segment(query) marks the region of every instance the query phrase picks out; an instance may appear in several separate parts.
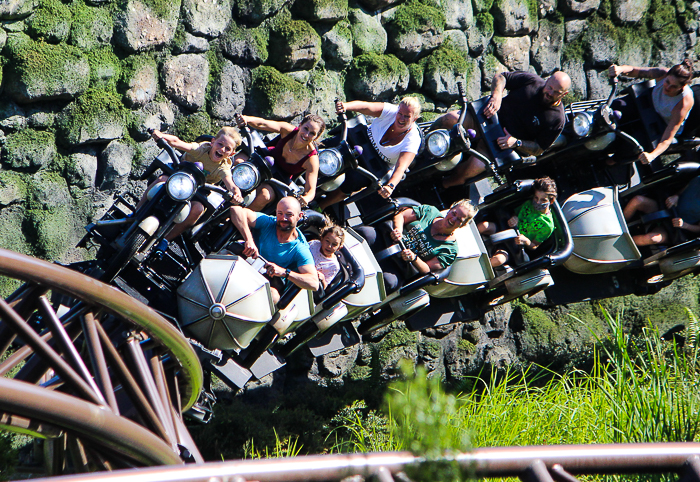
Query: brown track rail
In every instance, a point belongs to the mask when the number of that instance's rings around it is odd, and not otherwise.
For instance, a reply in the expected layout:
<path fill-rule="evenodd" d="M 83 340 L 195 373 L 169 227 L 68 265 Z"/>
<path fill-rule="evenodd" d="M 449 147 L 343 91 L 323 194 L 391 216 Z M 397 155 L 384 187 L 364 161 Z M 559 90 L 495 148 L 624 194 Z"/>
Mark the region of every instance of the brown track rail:
<path fill-rule="evenodd" d="M 44 440 L 44 452 L 49 455 L 44 461 L 45 474 L 51 475 L 156 465 L 181 464 L 187 459 L 197 461 L 203 460 L 185 427 L 181 414 L 196 402 L 203 384 L 203 372 L 197 356 L 187 340 L 173 325 L 146 306 L 116 289 L 72 270 L 0 248 L 0 275 L 23 281 L 24 285 L 5 300 L 0 299 L 0 357 L 0 413 L 0 428 L 31 434 Z"/>
<path fill-rule="evenodd" d="M 650 443 L 646 444 L 627 444 L 482 448 L 445 458 L 441 461 L 455 461 L 478 478 L 517 477 L 526 482 L 576 482 L 575 475 L 594 474 L 625 474 L 676 473 L 682 482 L 700 482 L 700 443 Z M 377 476 L 382 482 L 393 480 L 393 475 L 419 465 L 436 463 L 405 452 L 306 456 L 289 458 L 220 462 L 164 468 L 150 468 L 80 476 L 71 476 L 49 479 L 37 479 L 36 482 L 243 482 L 247 480 L 265 482 L 337 481 L 356 474 L 364 477 Z"/>

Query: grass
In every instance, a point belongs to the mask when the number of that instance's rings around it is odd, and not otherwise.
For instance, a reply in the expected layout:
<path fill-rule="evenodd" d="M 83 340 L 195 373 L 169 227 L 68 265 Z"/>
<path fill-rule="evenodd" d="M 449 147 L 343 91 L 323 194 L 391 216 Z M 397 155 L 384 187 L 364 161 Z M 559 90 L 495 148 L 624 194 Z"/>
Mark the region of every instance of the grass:
<path fill-rule="evenodd" d="M 334 449 L 341 451 L 395 450 L 408 449 L 432 459 L 447 451 L 465 451 L 472 447 L 559 444 L 626 443 L 698 440 L 700 424 L 700 392 L 698 388 L 698 320 L 690 311 L 686 339 L 681 342 L 663 340 L 654 328 L 645 328 L 639 337 L 633 338 L 623 332 L 620 316 L 612 317 L 607 311 L 603 311 L 611 335 L 600 340 L 591 372 L 571 371 L 561 375 L 536 366 L 524 370 L 506 369 L 463 381 L 462 391 L 456 395 L 447 394 L 436 379 L 428 380 L 420 370 L 413 378 L 390 387 L 384 411 L 347 417 L 343 428 L 336 429 L 335 435 L 343 433 L 346 438 L 338 441 Z M 388 430 L 377 432 L 380 426 L 386 426 Z"/>

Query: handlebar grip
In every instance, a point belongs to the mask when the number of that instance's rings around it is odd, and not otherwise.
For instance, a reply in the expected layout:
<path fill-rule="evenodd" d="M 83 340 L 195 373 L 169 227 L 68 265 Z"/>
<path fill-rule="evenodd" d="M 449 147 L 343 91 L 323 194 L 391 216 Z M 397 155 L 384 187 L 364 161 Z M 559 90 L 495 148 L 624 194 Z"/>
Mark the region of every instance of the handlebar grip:
<path fill-rule="evenodd" d="M 461 98 L 465 98 L 466 96 L 466 94 L 463 83 L 462 81 L 458 81 L 457 84 L 458 91 L 459 95 Z"/>

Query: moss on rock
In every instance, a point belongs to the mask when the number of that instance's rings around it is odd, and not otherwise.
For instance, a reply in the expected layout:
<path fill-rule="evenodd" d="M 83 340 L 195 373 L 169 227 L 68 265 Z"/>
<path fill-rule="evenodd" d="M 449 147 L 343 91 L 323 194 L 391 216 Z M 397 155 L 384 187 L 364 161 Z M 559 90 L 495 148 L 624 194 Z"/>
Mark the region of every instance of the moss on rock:
<path fill-rule="evenodd" d="M 39 209 L 27 211 L 27 219 L 29 231 L 28 236 L 34 244 L 34 253 L 38 256 L 48 260 L 59 260 L 63 257 L 67 250 L 73 246 L 72 237 L 74 222 L 69 206 L 65 206 L 49 210 L 43 210 Z"/>
<path fill-rule="evenodd" d="M 349 73 L 350 89 L 353 93 L 361 98 L 370 100 L 376 98 L 382 100 L 387 100 L 395 95 L 404 92 L 408 86 L 409 76 L 408 67 L 396 57 L 392 55 L 380 55 L 372 53 L 367 53 L 354 58 L 351 64 Z"/>
<path fill-rule="evenodd" d="M 57 125 L 61 135 L 60 140 L 67 144 L 74 145 L 111 140 L 122 136 L 128 121 L 128 111 L 122 104 L 120 96 L 112 89 L 92 88 L 66 107 L 58 116 Z"/>
<path fill-rule="evenodd" d="M 16 34 L 8 37 L 8 41 L 4 51 L 9 59 L 8 66 L 8 79 L 7 90 L 17 102 L 24 102 L 55 99 L 69 99 L 87 89 L 89 82 L 89 65 L 86 57 L 79 49 L 64 44 L 53 45 L 39 41 L 33 41 L 28 36 L 21 34 Z"/>
<path fill-rule="evenodd" d="M 0 170 L 0 206 L 7 206 L 15 202 L 23 200 L 27 194 L 27 188 L 24 176 L 17 172 L 6 170 Z"/>
<path fill-rule="evenodd" d="M 235 61 L 245 64 L 251 64 L 255 65 L 266 62 L 268 58 L 269 31 L 263 26 L 252 28 L 245 28 L 232 21 L 221 40 L 222 50 L 225 55 Z"/>
<path fill-rule="evenodd" d="M 270 32 L 270 43 L 276 47 L 270 50 L 270 62 L 282 71 L 289 70 L 312 69 L 321 58 L 321 38 L 308 22 L 302 20 L 282 19 L 275 23 Z"/>
<path fill-rule="evenodd" d="M 87 56 L 90 67 L 90 79 L 92 87 L 115 88 L 121 77 L 122 67 L 121 62 L 110 47 L 105 47 L 92 50 L 87 53 Z"/>
<path fill-rule="evenodd" d="M 180 117 L 176 119 L 173 128 L 175 135 L 187 142 L 193 142 L 198 136 L 205 135 L 216 135 L 215 129 L 212 125 L 211 119 L 207 113 L 202 111 L 200 111 L 189 115 Z"/>
<path fill-rule="evenodd" d="M 273 67 L 262 66 L 252 70 L 252 84 L 250 92 L 250 99 L 254 105 L 253 110 L 264 117 L 278 119 L 295 117 L 307 109 L 310 101 L 308 91 L 306 87 L 292 78 L 281 73 Z"/>
<path fill-rule="evenodd" d="M 83 1 L 77 0 L 71 5 L 73 16 L 73 21 L 69 41 L 73 45 L 83 50 L 88 50 L 103 46 L 108 46 L 112 37 L 114 24 L 112 16 L 108 9 L 103 7 L 93 7 L 87 6 Z"/>
<path fill-rule="evenodd" d="M 3 148 L 3 156 L 6 162 L 11 166 L 15 168 L 40 168 L 51 163 L 56 155 L 56 140 L 53 133 L 45 131 L 39 131 L 28 128 L 9 134 L 6 138 L 6 142 Z"/>
<path fill-rule="evenodd" d="M 41 0 L 38 7 L 27 21 L 28 33 L 33 37 L 44 39 L 50 42 L 57 43 L 66 40 L 71 30 L 72 14 L 71 9 L 59 0 Z"/>
<path fill-rule="evenodd" d="M 409 80 L 409 88 L 417 90 L 421 89 L 423 85 L 424 75 L 424 67 L 423 63 L 415 63 L 407 65 L 409 72 L 410 77 Z"/>
<path fill-rule="evenodd" d="M 391 27 L 394 34 L 398 35 L 416 32 L 424 32 L 430 30 L 434 30 L 439 33 L 443 32 L 446 24 L 444 13 L 439 9 L 429 4 L 421 2 L 417 0 L 410 0 L 398 7 L 391 22 Z"/>

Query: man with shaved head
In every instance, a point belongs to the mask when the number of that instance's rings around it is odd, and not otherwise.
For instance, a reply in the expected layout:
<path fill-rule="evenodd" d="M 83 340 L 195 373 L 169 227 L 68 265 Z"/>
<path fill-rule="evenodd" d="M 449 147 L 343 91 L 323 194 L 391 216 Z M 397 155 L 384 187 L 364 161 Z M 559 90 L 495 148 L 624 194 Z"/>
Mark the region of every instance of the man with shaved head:
<path fill-rule="evenodd" d="M 243 254 L 250 257 L 257 257 L 259 252 L 268 263 L 266 267 L 267 276 L 270 278 L 273 297 L 275 304 L 279 300 L 280 292 L 284 284 L 281 280 L 287 280 L 303 289 L 317 291 L 319 282 L 314 260 L 305 237 L 297 227 L 301 214 L 301 206 L 295 197 L 284 197 L 277 203 L 276 216 L 267 215 L 238 206 L 231 207 L 231 220 L 243 237 L 245 244 Z"/>
<path fill-rule="evenodd" d="M 500 123 L 504 130 L 505 135 L 497 139 L 500 149 L 514 149 L 520 154 L 526 156 L 542 154 L 556 139 L 565 125 L 564 109 L 561 100 L 569 91 L 571 84 L 571 79 L 566 73 L 559 71 L 551 75 L 546 81 L 535 74 L 524 72 L 504 72 L 496 74 L 492 81 L 492 91 L 490 99 L 484 109 L 484 114 L 488 119 L 498 112 Z M 484 163 L 473 156 L 459 164 L 450 175 L 443 180 L 443 187 L 449 187 L 463 184 L 466 180 L 479 174 L 485 170 Z M 459 111 L 452 111 L 437 119 L 432 128 L 450 128 L 458 122 Z M 477 121 L 467 114 L 463 124 L 466 129 L 474 129 Z M 509 92 L 507 96 L 503 95 L 505 88 Z"/>

